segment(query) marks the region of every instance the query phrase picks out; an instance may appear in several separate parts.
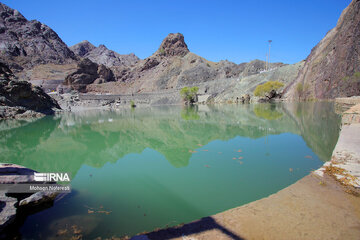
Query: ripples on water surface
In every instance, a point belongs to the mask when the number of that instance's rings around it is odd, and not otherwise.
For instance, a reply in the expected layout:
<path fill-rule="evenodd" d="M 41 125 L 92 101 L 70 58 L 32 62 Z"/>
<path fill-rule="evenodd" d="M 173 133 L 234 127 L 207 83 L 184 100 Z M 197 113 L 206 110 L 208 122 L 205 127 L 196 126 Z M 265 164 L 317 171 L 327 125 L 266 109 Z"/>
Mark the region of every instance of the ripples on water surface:
<path fill-rule="evenodd" d="M 331 154 L 338 137 L 340 118 L 334 112 L 333 103 L 304 103 L 300 104 L 273 104 L 202 106 L 185 109 L 175 106 L 106 112 L 100 111 L 69 114 L 32 121 L 0 121 L 0 150 L 1 162 L 16 163 L 41 172 L 71 172 L 73 192 L 56 201 L 53 207 L 28 217 L 20 231 L 24 238 L 37 238 L 56 236 L 66 238 L 80 234 L 86 238 L 132 235 L 145 231 L 190 221 L 226 210 L 270 195 L 295 182 L 330 159 Z"/>

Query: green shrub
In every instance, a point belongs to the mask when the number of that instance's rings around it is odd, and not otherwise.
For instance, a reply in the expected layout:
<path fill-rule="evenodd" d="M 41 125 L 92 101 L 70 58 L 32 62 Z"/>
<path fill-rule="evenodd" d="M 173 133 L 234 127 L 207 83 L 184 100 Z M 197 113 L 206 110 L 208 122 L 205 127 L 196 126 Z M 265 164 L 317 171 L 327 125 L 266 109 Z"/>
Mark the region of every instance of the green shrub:
<path fill-rule="evenodd" d="M 276 81 L 269 81 L 265 83 L 264 84 L 258 85 L 254 91 L 254 95 L 256 96 L 263 97 L 265 96 L 273 90 L 275 90 L 275 91 L 284 86 L 284 84 L 280 82 Z"/>
<path fill-rule="evenodd" d="M 298 83 L 296 86 L 296 92 L 299 99 L 300 99 L 303 93 L 304 87 L 302 83 Z"/>
<path fill-rule="evenodd" d="M 133 100 L 131 100 L 130 103 L 131 108 L 135 108 L 136 106 Z"/>
<path fill-rule="evenodd" d="M 348 91 L 352 92 L 354 90 L 356 91 L 358 88 L 358 84 L 360 84 L 360 72 L 354 72 L 352 75 L 346 76 L 342 78 L 342 82 L 338 85 L 338 88 L 339 90 L 348 92 Z"/>
<path fill-rule="evenodd" d="M 255 115 L 261 118 L 269 120 L 273 120 L 281 118 L 283 115 L 283 113 L 282 113 L 277 110 L 275 105 L 271 104 L 256 104 L 254 107 L 254 111 Z"/>
<path fill-rule="evenodd" d="M 296 93 L 299 99 L 299 101 L 301 97 L 305 97 L 303 95 L 307 92 L 309 88 L 309 84 L 308 83 L 304 84 L 302 83 L 298 83 L 296 86 Z"/>
<path fill-rule="evenodd" d="M 355 72 L 353 75 L 353 77 L 357 79 L 357 80 L 360 79 L 360 72 Z"/>
<path fill-rule="evenodd" d="M 298 94 L 299 92 L 301 94 L 302 93 L 304 88 L 302 83 L 298 83 L 296 86 L 296 90 Z"/>
<path fill-rule="evenodd" d="M 198 109 L 196 105 L 191 105 L 193 106 L 186 106 L 186 107 L 182 109 L 181 114 L 182 119 L 187 120 L 196 120 L 200 119 L 200 116 L 198 114 Z"/>
<path fill-rule="evenodd" d="M 346 76 L 342 78 L 343 81 L 347 81 L 357 83 L 355 82 L 360 82 L 360 72 L 354 72 L 352 76 Z"/>
<path fill-rule="evenodd" d="M 195 87 L 188 88 L 190 87 L 185 87 L 180 90 L 180 93 L 183 99 L 186 104 L 191 104 L 195 102 L 196 100 L 197 93 L 199 89 L 199 88 L 195 86 Z"/>
<path fill-rule="evenodd" d="M 165 55 L 165 50 L 162 48 L 160 49 L 159 50 L 160 55 Z"/>

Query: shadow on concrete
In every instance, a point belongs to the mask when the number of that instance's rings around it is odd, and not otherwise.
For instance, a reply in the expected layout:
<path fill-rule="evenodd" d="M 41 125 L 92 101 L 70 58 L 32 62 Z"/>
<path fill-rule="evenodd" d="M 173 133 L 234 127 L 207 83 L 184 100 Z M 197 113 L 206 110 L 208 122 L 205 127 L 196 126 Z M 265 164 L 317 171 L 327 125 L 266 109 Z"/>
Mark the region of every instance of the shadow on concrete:
<path fill-rule="evenodd" d="M 181 237 L 190 236 L 188 235 L 199 233 L 210 230 L 219 230 L 230 238 L 236 240 L 243 240 L 245 239 L 237 235 L 226 228 L 217 223 L 216 220 L 211 217 L 206 217 L 197 221 L 183 225 L 184 226 L 177 226 L 153 232 L 146 234 L 147 237 L 152 240 L 162 240 Z"/>

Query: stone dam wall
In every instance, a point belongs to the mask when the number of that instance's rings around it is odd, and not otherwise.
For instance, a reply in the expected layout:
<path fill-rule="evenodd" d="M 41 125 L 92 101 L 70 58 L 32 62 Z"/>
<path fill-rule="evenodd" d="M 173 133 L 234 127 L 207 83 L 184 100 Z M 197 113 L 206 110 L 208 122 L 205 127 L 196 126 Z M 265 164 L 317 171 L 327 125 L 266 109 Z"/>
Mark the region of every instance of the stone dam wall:
<path fill-rule="evenodd" d="M 172 91 L 165 91 L 159 92 L 128 94 L 79 94 L 79 99 L 82 101 L 113 101 L 119 104 L 129 104 L 132 100 L 136 104 L 160 105 L 181 104 L 181 97 L 178 90 L 174 90 Z"/>

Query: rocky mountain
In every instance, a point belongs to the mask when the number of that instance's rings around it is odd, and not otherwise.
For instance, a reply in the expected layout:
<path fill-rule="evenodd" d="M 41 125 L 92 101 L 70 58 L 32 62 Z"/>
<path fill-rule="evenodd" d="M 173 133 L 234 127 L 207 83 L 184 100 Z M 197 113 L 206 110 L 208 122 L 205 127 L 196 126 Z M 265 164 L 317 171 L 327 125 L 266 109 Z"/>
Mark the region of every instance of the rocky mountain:
<path fill-rule="evenodd" d="M 123 73 L 127 71 L 140 61 L 140 59 L 132 53 L 123 55 L 116 52 L 108 49 L 105 45 L 100 45 L 96 47 L 88 41 L 84 39 L 84 41 L 70 47 L 70 48 L 75 54 L 77 56 L 81 58 L 87 58 L 93 62 L 107 67 L 113 72 L 115 80 L 121 80 L 123 77 Z M 102 83 L 108 81 L 103 81 L 99 82 L 97 81 L 93 81 L 97 84 Z"/>
<path fill-rule="evenodd" d="M 25 81 L 18 81 L 12 72 L 5 64 L 0 62 L 0 118 L 9 118 L 20 117 L 37 116 L 47 114 L 52 114 L 55 110 L 60 108 L 56 101 L 46 94 L 41 88 L 36 86 L 32 86 L 29 82 Z"/>
<path fill-rule="evenodd" d="M 175 92 L 185 86 L 199 86 L 201 94 L 208 94 L 214 102 L 229 101 L 236 101 L 242 94 L 251 94 L 258 84 L 271 80 L 277 80 L 284 83 L 285 87 L 284 93 L 287 99 L 331 98 L 346 96 L 351 96 L 360 94 L 360 27 L 360 0 L 353 0 L 349 6 L 343 11 L 335 28 L 328 32 L 324 38 L 311 52 L 306 61 L 291 65 L 286 65 L 282 63 L 274 63 L 270 65 L 271 71 L 265 71 L 265 61 L 257 60 L 246 63 L 236 64 L 228 61 L 212 62 L 191 52 L 185 42 L 184 37 L 181 33 L 171 33 L 162 42 L 157 51 L 143 61 L 133 54 L 122 55 L 108 49 L 103 45 L 96 47 L 87 41 L 76 44 L 69 49 L 54 31 L 47 26 L 35 20 L 29 21 L 16 10 L 10 8 L 0 2 L 0 61 L 5 62 L 19 79 L 28 80 L 48 90 L 52 90 L 62 83 L 70 86 L 74 89 L 85 92 L 116 93 L 138 93 L 171 91 Z"/>
<path fill-rule="evenodd" d="M 360 0 L 353 0 L 349 5 L 342 13 L 335 28 L 329 31 L 326 35 L 312 50 L 310 54 L 306 59 L 304 67 L 299 74 L 294 82 L 286 91 L 286 97 L 289 99 L 311 99 L 315 98 L 320 99 L 342 97 L 360 95 L 360 4 Z"/>
<path fill-rule="evenodd" d="M 107 67 L 122 66 L 131 66 L 137 63 L 140 59 L 132 53 L 123 55 L 116 52 L 108 49 L 105 45 L 100 45 L 96 47 L 92 44 L 86 40 L 75 45 L 70 47 L 70 48 L 76 55 L 80 57 L 87 58 L 96 63 L 104 65 Z"/>
<path fill-rule="evenodd" d="M 45 25 L 35 20 L 28 21 L 23 15 L 16 10 L 10 8 L 4 4 L 0 3 L 0 60 L 7 64 L 17 77 L 22 80 L 26 80 L 48 91 L 55 90 L 58 85 L 63 83 L 66 78 L 69 85 L 78 90 L 82 89 L 79 84 L 89 84 L 94 82 L 98 84 L 105 82 L 114 80 L 113 72 L 105 66 L 100 64 L 94 63 L 89 60 L 84 60 L 80 59 L 92 50 L 96 49 L 93 45 L 84 43 L 77 51 L 81 57 L 75 55 L 52 29 Z M 98 58 L 102 59 L 100 54 Z"/>
<path fill-rule="evenodd" d="M 255 60 L 248 63 L 236 64 L 228 61 L 212 62 L 193 53 L 189 50 L 181 33 L 170 34 L 164 39 L 155 53 L 142 61 L 133 54 L 122 55 L 108 49 L 103 45 L 96 47 L 86 40 L 73 46 L 70 50 L 54 31 L 45 25 L 35 20 L 29 21 L 17 11 L 1 3 L 0 8 L 0 59 L 10 67 L 18 78 L 29 81 L 33 84 L 40 86 L 48 91 L 54 90 L 58 85 L 63 83 L 77 90 L 84 91 L 122 93 L 130 93 L 162 91 L 168 89 L 177 89 L 184 86 L 199 85 L 214 81 L 224 82 L 230 79 L 237 79 L 257 74 L 265 69 L 265 61 Z M 272 67 L 284 66 L 282 63 L 273 63 Z"/>
<path fill-rule="evenodd" d="M 248 63 L 236 64 L 228 61 L 212 62 L 207 60 L 189 51 L 183 35 L 180 32 L 175 34 L 171 33 L 164 39 L 156 52 L 148 58 L 141 60 L 133 66 L 123 67 L 114 71 L 117 78 L 117 82 L 98 85 L 91 85 L 87 86 L 87 91 L 120 93 L 123 92 L 132 93 L 160 91 L 168 89 L 177 89 L 185 86 L 198 85 L 206 82 L 218 80 L 223 81 L 227 79 L 243 77 L 259 73 L 265 69 L 265 62 L 257 60 Z M 280 63 L 274 63 L 270 66 L 274 68 L 285 65 Z"/>
<path fill-rule="evenodd" d="M 0 60 L 7 64 L 15 73 L 30 68 L 37 65 L 49 63 L 62 64 L 74 62 L 77 59 L 75 55 L 52 29 L 40 22 L 35 20 L 28 21 L 23 15 L 16 10 L 10 8 L 4 4 L 0 3 Z"/>
<path fill-rule="evenodd" d="M 86 40 L 83 41 L 70 47 L 70 50 L 74 52 L 74 54 L 80 57 L 85 57 L 85 55 L 89 53 L 91 51 L 96 48 L 95 46 L 88 41 Z"/>

